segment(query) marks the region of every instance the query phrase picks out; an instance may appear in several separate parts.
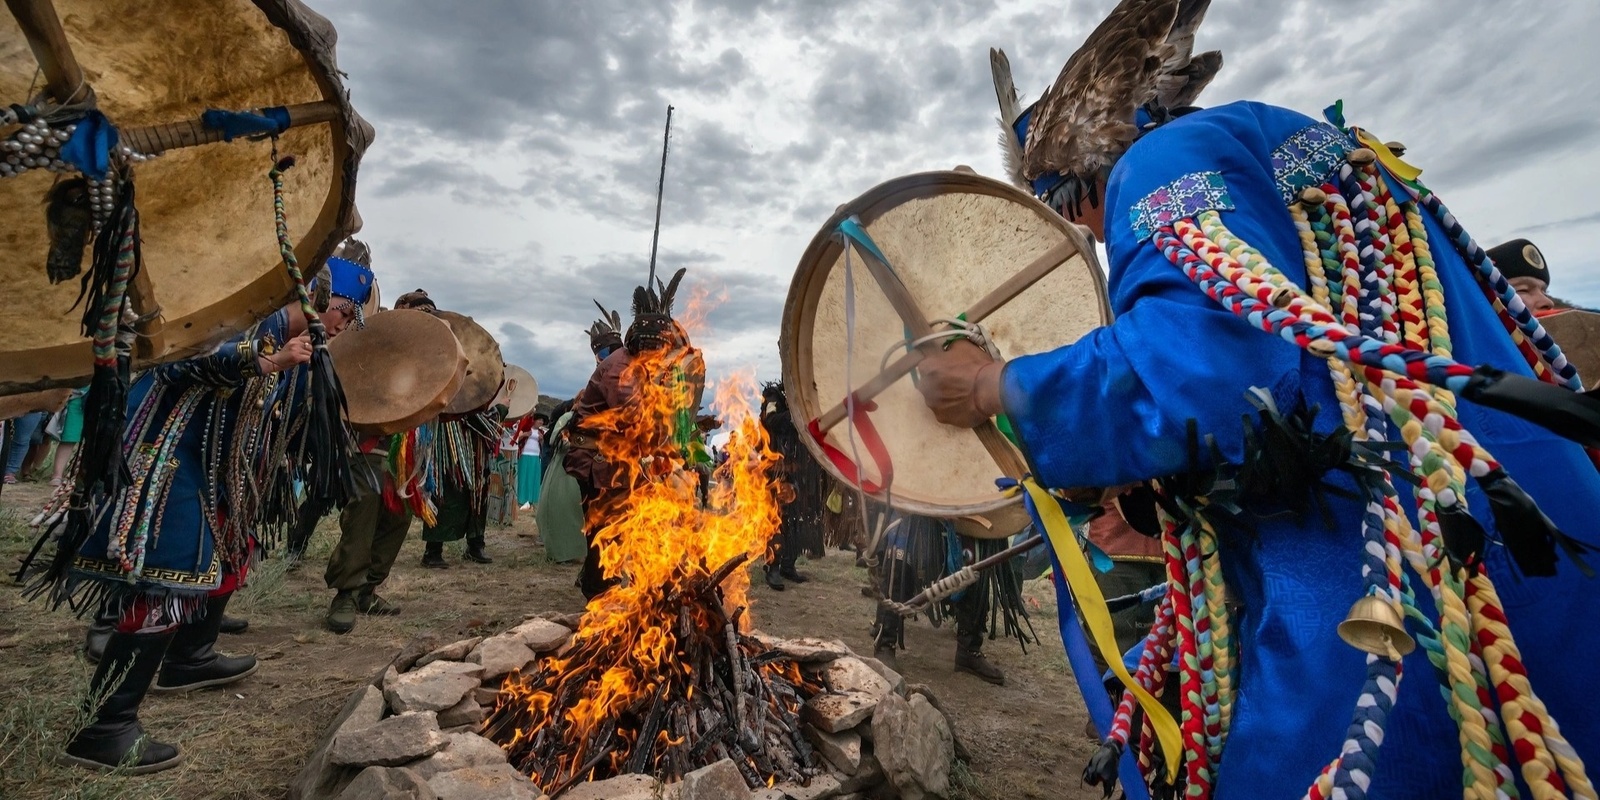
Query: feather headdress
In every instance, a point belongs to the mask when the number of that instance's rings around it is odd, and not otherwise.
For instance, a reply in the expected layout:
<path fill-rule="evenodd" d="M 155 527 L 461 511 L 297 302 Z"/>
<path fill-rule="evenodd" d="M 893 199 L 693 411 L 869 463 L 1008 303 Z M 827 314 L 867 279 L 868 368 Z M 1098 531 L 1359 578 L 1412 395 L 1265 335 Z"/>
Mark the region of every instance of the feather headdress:
<path fill-rule="evenodd" d="M 1189 107 L 1222 67 L 1220 51 L 1192 55 L 1196 31 L 1211 0 L 1122 0 L 1065 64 L 1057 80 L 1033 107 L 1018 169 L 1011 175 L 1026 182 L 1053 173 L 1087 183 L 1110 166 L 1129 148 L 1141 131 L 1135 120 L 1141 107 L 1152 111 L 1159 121 L 1167 111 Z M 1009 66 L 1000 52 L 991 56 L 1004 122 L 1007 106 L 999 74 L 1003 64 L 1009 86 Z"/>
<path fill-rule="evenodd" d="M 635 288 L 633 300 L 633 312 L 636 317 L 648 315 L 659 315 L 671 317 L 676 292 L 686 272 L 686 268 L 680 268 L 665 285 L 657 278 L 654 287 L 640 286 Z"/>

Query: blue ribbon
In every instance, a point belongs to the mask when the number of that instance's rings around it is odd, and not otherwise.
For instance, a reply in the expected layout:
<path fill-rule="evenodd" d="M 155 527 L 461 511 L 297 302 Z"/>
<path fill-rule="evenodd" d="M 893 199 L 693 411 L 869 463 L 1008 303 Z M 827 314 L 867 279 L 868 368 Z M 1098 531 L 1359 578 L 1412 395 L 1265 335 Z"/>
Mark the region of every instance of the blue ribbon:
<path fill-rule="evenodd" d="M 60 158 L 88 177 L 98 181 L 105 180 L 110 166 L 110 153 L 119 143 L 119 135 L 116 127 L 98 110 L 90 110 L 78 121 L 72 135 L 60 150 Z"/>
<path fill-rule="evenodd" d="M 287 130 L 291 124 L 286 107 L 278 106 L 261 109 L 259 113 L 207 109 L 202 115 L 201 120 L 205 127 L 222 132 L 225 141 L 231 141 L 235 138 L 253 136 L 275 136 Z"/>
<path fill-rule="evenodd" d="M 1114 713 L 1105 686 L 1097 680 L 1098 672 L 1086 638 L 1079 623 L 1075 605 L 1057 554 L 1046 536 L 1045 545 L 1052 563 L 1052 578 L 1058 605 L 1058 626 L 1068 661 L 1090 717 L 1102 739 L 1110 728 Z M 1119 781 L 1127 800 L 1151 800 L 1131 747 L 1123 749 L 1119 766 Z M 1023 499 L 1037 529 L 1044 530 L 1044 525 L 1030 496 L 1024 491 Z M 1069 510 L 1073 504 L 1062 504 Z"/>

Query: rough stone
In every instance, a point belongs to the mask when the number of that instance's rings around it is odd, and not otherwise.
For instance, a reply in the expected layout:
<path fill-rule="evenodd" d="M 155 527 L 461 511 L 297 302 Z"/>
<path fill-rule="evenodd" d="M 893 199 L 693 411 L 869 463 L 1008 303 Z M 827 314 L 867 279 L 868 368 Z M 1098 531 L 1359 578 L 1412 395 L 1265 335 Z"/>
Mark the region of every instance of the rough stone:
<path fill-rule="evenodd" d="M 440 660 L 453 661 L 464 661 L 473 649 L 482 641 L 484 637 L 473 637 L 439 647 L 423 656 L 416 662 L 416 666 L 421 667 Z"/>
<path fill-rule="evenodd" d="M 446 740 L 439 730 L 435 713 L 430 711 L 400 714 L 359 730 L 343 732 L 336 736 L 329 752 L 331 763 L 357 767 L 376 766 L 399 766 L 432 755 L 445 747 Z"/>
<path fill-rule="evenodd" d="M 793 639 L 782 639 L 758 632 L 753 632 L 752 636 L 763 646 L 771 650 L 775 650 L 802 664 L 818 664 L 853 654 L 841 640 L 825 640 L 808 637 Z"/>
<path fill-rule="evenodd" d="M 481 705 L 473 698 L 470 692 L 458 704 L 449 708 L 438 712 L 438 720 L 441 728 L 450 728 L 476 725 L 482 722 L 487 714 Z"/>
<path fill-rule="evenodd" d="M 680 800 L 748 800 L 751 794 L 740 771 L 731 759 L 725 759 L 686 774 L 680 785 Z"/>
<path fill-rule="evenodd" d="M 503 634 L 517 637 L 529 648 L 538 653 L 552 652 L 564 645 L 572 635 L 572 630 L 566 626 L 546 619 L 535 618 L 524 622 Z"/>
<path fill-rule="evenodd" d="M 840 781 L 825 773 L 812 777 L 808 785 L 802 786 L 791 783 L 778 783 L 775 788 L 781 791 L 787 800 L 831 800 L 840 794 Z"/>
<path fill-rule="evenodd" d="M 944 716 L 921 695 L 913 695 L 907 700 L 891 694 L 880 701 L 873 719 L 875 754 L 889 781 L 900 793 L 902 800 L 924 800 L 928 798 L 943 798 L 948 795 L 950 766 L 954 758 L 954 743 L 948 723 Z"/>
<path fill-rule="evenodd" d="M 399 678 L 400 672 L 391 664 L 382 672 L 380 676 L 372 685 L 382 690 L 386 690 Z"/>
<path fill-rule="evenodd" d="M 868 752 L 863 754 L 860 765 L 854 773 L 849 775 L 841 780 L 841 791 L 848 792 L 854 792 L 863 791 L 886 783 L 886 778 L 880 763 L 872 753 Z"/>
<path fill-rule="evenodd" d="M 906 694 L 906 681 L 902 675 L 876 658 L 865 656 L 855 656 L 859 661 L 867 666 L 889 682 L 892 691 L 903 696 Z"/>
<path fill-rule="evenodd" d="M 541 796 L 541 792 L 528 778 L 506 763 L 466 768 L 438 774 L 429 779 L 428 783 L 440 800 L 535 800 Z"/>
<path fill-rule="evenodd" d="M 376 687 L 365 685 L 355 691 L 330 725 L 319 744 L 289 790 L 290 800 L 311 800 L 315 798 L 334 797 L 358 775 L 359 770 L 332 763 L 329 754 L 335 739 L 341 735 L 372 726 L 382 720 L 385 710 L 383 695 Z"/>
<path fill-rule="evenodd" d="M 403 674 L 414 667 L 420 658 L 436 648 L 441 644 L 440 637 L 433 634 L 425 634 L 413 638 L 405 644 L 392 660 L 390 665 Z"/>
<path fill-rule="evenodd" d="M 604 780 L 577 784 L 561 795 L 561 800 L 653 800 L 660 791 L 660 783 L 655 778 L 637 774 L 627 774 Z"/>
<path fill-rule="evenodd" d="M 861 737 L 851 730 L 832 733 L 820 730 L 813 726 L 807 725 L 803 728 L 806 736 L 829 763 L 846 775 L 853 775 L 861 765 L 862 753 Z"/>
<path fill-rule="evenodd" d="M 483 666 L 481 678 L 487 680 L 497 678 L 514 671 L 524 670 L 530 662 L 535 659 L 535 652 L 524 643 L 513 631 L 483 640 L 468 656 L 469 661 Z M 554 625 L 543 620 L 537 622 Z"/>
<path fill-rule="evenodd" d="M 848 692 L 837 694 L 819 694 L 808 701 L 802 710 L 802 719 L 822 730 L 831 733 L 837 733 L 854 727 L 872 716 L 880 698 L 859 692 Z"/>
<path fill-rule="evenodd" d="M 446 748 L 408 766 L 428 781 L 438 774 L 472 767 L 489 766 L 507 761 L 505 752 L 497 745 L 485 738 L 473 733 L 452 733 L 446 735 Z"/>
<path fill-rule="evenodd" d="M 479 666 L 446 661 L 437 661 L 428 665 L 397 677 L 385 687 L 385 695 L 391 709 L 398 713 L 417 711 L 441 711 L 455 706 L 480 683 L 472 672 Z"/>
<path fill-rule="evenodd" d="M 337 796 L 337 800 L 436 800 L 437 796 L 429 786 L 424 778 L 412 770 L 401 767 L 370 766 L 365 769 Z"/>
<path fill-rule="evenodd" d="M 875 697 L 880 697 L 892 691 L 893 687 L 890 682 L 858 658 L 846 656 L 830 662 L 821 672 L 825 684 L 834 692 L 861 692 Z"/>
<path fill-rule="evenodd" d="M 497 700 L 500 691 L 497 684 L 495 687 L 482 687 L 473 690 L 471 694 L 472 698 L 478 702 L 481 706 L 489 707 L 493 707 Z"/>

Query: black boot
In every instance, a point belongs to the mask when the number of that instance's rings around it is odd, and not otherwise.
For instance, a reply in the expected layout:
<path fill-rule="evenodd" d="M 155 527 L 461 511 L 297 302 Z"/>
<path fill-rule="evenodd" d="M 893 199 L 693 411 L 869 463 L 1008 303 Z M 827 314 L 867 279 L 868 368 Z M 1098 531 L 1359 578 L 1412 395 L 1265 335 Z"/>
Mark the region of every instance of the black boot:
<path fill-rule="evenodd" d="M 168 652 L 153 690 L 158 693 L 184 692 L 196 689 L 228 685 L 252 674 L 258 669 L 258 663 L 254 656 L 232 657 L 217 653 L 214 649 L 230 594 L 208 598 L 204 616 L 180 626 Z"/>
<path fill-rule="evenodd" d="M 426 542 L 424 555 L 421 560 L 422 566 L 430 568 L 445 569 L 449 567 L 443 556 L 443 542 Z"/>
<path fill-rule="evenodd" d="M 780 572 L 781 577 L 795 584 L 802 584 L 809 581 L 809 578 L 798 572 L 792 562 L 783 566 Z"/>
<path fill-rule="evenodd" d="M 98 664 L 101 660 L 108 641 L 114 630 L 118 620 L 116 616 L 102 609 L 88 628 L 83 651 L 85 659 L 88 663 Z"/>
<path fill-rule="evenodd" d="M 114 770 L 126 763 L 128 774 L 138 775 L 159 771 L 178 765 L 183 760 L 176 748 L 146 737 L 136 713 L 175 633 L 169 631 L 157 634 L 132 634 L 114 633 L 109 637 L 90 686 L 90 703 L 100 699 L 99 707 L 90 717 L 89 724 L 75 735 L 60 758 L 60 763 L 98 770 Z"/>
<path fill-rule="evenodd" d="M 248 620 L 224 616 L 219 631 L 224 634 L 240 634 L 247 630 L 249 624 Z"/>
<path fill-rule="evenodd" d="M 484 550 L 484 540 L 480 539 L 474 540 L 468 539 L 464 559 L 468 560 L 481 564 L 488 564 L 494 561 Z"/>
<path fill-rule="evenodd" d="M 1005 676 L 1002 670 L 989 663 L 980 651 L 966 649 L 958 646 L 955 657 L 954 668 L 956 672 L 971 674 L 989 683 L 996 685 L 1005 685 Z"/>
<path fill-rule="evenodd" d="M 779 570 L 773 565 L 769 564 L 764 568 L 766 585 L 770 588 L 777 591 L 785 591 L 785 586 L 783 579 L 780 575 Z"/>

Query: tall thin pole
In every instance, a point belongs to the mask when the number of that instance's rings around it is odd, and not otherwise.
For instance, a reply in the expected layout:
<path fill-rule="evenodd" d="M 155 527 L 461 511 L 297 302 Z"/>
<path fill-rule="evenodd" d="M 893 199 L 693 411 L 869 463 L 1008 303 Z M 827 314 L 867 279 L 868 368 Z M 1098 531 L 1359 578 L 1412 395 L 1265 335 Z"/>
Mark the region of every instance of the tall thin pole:
<path fill-rule="evenodd" d="M 649 276 L 646 287 L 653 287 L 655 280 L 656 257 L 659 238 L 661 214 L 665 175 L 673 107 L 669 104 L 667 111 L 666 125 L 663 144 L 663 149 L 658 187 L 658 193 L 655 220 L 649 266 Z"/>

